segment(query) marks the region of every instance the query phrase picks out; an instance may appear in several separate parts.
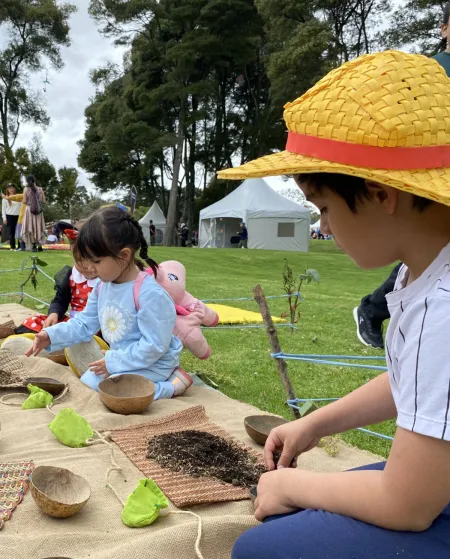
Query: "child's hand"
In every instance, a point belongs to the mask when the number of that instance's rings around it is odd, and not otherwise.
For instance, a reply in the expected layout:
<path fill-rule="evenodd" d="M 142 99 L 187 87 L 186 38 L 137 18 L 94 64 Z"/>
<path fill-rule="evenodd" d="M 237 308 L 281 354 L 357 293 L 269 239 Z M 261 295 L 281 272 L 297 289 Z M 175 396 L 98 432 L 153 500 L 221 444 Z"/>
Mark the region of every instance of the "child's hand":
<path fill-rule="evenodd" d="M 51 313 L 47 318 L 44 323 L 44 327 L 49 327 L 54 325 L 58 323 L 59 319 L 58 314 L 56 313 Z"/>
<path fill-rule="evenodd" d="M 106 359 L 102 359 L 97 361 L 90 364 L 89 365 L 90 370 L 96 374 L 97 375 L 104 375 L 105 378 L 109 377 L 110 375 L 106 367 Z M 105 353 L 105 350 L 101 352 Z"/>
<path fill-rule="evenodd" d="M 254 504 L 255 510 L 255 516 L 257 520 L 262 521 L 265 517 L 281 514 L 287 514 L 300 508 L 293 504 L 290 498 L 292 487 L 297 486 L 301 480 L 302 471 L 290 469 L 281 469 L 283 470 L 269 472 L 262 475 L 259 481 L 257 489 L 257 497 Z"/>
<path fill-rule="evenodd" d="M 296 468 L 297 464 L 297 458 L 300 454 L 308 451 L 315 447 L 320 441 L 320 437 L 315 432 L 314 427 L 310 419 L 313 414 L 309 416 L 277 427 L 271 431 L 265 444 L 264 455 L 266 465 L 269 470 L 275 470 L 274 454 L 282 452 L 276 468 L 280 469 L 291 467 Z"/>
<path fill-rule="evenodd" d="M 28 357 L 33 355 L 36 356 L 44 349 L 50 345 L 50 339 L 47 333 L 43 330 L 35 336 L 32 347 L 24 353 Z"/>

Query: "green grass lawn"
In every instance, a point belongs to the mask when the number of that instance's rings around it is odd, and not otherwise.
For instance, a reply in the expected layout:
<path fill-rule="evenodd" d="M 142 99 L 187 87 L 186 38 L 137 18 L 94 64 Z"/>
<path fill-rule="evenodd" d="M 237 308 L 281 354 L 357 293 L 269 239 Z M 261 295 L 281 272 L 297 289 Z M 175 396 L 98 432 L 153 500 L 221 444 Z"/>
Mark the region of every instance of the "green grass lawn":
<path fill-rule="evenodd" d="M 282 271 L 285 257 L 297 275 L 308 268 L 315 268 L 321 276 L 320 284 L 311 284 L 302 289 L 305 300 L 301 306 L 300 330 L 291 334 L 289 328 L 280 328 L 278 333 L 283 350 L 287 353 L 341 354 L 352 355 L 380 355 L 378 351 L 366 349 L 356 338 L 352 310 L 359 302 L 361 297 L 374 289 L 385 279 L 390 270 L 361 271 L 329 241 L 313 241 L 310 253 L 297 253 L 247 250 L 152 248 L 152 257 L 159 262 L 170 259 L 180 260 L 187 267 L 189 292 L 201 299 L 241 297 L 251 296 L 253 287 L 259 282 L 267 295 L 282 294 Z M 272 358 L 264 329 L 205 330 L 213 354 L 208 361 L 199 361 L 185 351 L 182 362 L 184 367 L 192 372 L 203 372 L 218 385 L 219 389 L 232 398 L 252 404 L 260 408 L 290 418 L 291 413 L 284 403 L 286 398 Z M 344 367 L 326 366 L 288 361 L 289 371 L 298 397 L 340 397 L 376 376 L 376 371 Z M 354 445 L 382 455 L 387 455 L 390 444 L 378 438 L 354 432 L 343 435 L 344 439 Z M 64 265 L 71 264 L 71 252 L 41 252 L 40 257 L 48 264 L 44 270 L 52 276 Z M 26 277 L 26 272 L 0 273 L 0 293 L 15 292 Z M 0 251 L 0 271 L 20 267 L 27 254 Z M 52 300 L 53 288 L 51 282 L 40 275 L 36 292 L 30 284 L 26 288 L 27 292 L 47 301 Z M 287 299 L 269 300 L 272 315 L 279 316 L 287 309 Z M 377 425 L 377 431 L 392 435 L 394 431 L 394 422 Z M 256 302 L 246 301 L 232 304 L 250 310 L 257 310 Z M 16 297 L 1 297 L 0 302 L 19 302 Z M 34 309 L 34 302 L 25 298 L 24 304 Z"/>

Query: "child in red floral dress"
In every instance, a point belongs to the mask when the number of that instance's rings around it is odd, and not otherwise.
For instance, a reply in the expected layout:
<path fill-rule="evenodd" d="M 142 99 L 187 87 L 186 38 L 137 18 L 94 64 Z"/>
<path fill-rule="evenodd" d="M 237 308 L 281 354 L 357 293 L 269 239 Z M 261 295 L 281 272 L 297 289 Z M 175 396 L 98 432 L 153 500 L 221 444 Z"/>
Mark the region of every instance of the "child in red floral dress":
<path fill-rule="evenodd" d="M 55 275 L 55 288 L 56 294 L 50 305 L 48 315 L 35 315 L 29 318 L 25 319 L 21 325 L 15 329 L 15 334 L 34 333 L 39 333 L 44 327 L 48 327 L 71 318 L 76 314 L 84 310 L 87 303 L 88 297 L 96 283 L 97 279 L 90 278 L 86 271 L 80 268 L 76 263 L 73 267 L 65 266 Z M 68 237 L 70 241 L 74 241 L 78 233 L 76 230 L 65 230 L 64 234 Z M 68 318 L 66 314 L 70 306 L 70 312 Z"/>

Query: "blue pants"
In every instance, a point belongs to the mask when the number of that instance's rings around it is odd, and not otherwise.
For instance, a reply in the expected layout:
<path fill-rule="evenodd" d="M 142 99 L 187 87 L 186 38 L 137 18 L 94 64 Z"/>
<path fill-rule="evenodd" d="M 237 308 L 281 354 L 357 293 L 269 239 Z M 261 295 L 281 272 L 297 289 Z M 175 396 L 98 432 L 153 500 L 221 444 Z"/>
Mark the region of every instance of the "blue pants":
<path fill-rule="evenodd" d="M 246 532 L 236 541 L 231 559 L 450 559 L 450 505 L 448 505 L 429 529 L 423 532 L 397 532 L 381 528 L 344 516 L 323 511 L 309 509 L 295 513 L 267 518 L 264 523 Z M 361 470 L 383 470 L 385 462 L 357 468 Z"/>

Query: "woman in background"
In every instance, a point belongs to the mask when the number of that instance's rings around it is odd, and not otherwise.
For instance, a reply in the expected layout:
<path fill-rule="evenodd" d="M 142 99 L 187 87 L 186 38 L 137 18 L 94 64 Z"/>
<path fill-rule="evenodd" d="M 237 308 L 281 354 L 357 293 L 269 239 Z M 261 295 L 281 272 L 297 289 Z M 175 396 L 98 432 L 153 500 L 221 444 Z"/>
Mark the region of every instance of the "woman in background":
<path fill-rule="evenodd" d="M 17 201 L 11 201 L 6 198 L 2 198 L 2 212 L 3 224 L 8 227 L 9 234 L 10 250 L 16 250 L 16 245 L 15 241 L 17 236 L 16 232 L 21 208 L 21 203 Z M 9 184 L 6 189 L 6 196 L 11 196 L 16 195 L 16 190 L 15 185 Z"/>
<path fill-rule="evenodd" d="M 24 218 L 22 226 L 22 238 L 26 245 L 27 249 L 32 246 L 32 252 L 42 251 L 41 245 L 45 240 L 46 236 L 45 231 L 45 222 L 43 212 L 43 205 L 46 202 L 44 192 L 37 184 L 33 175 L 27 176 L 27 185 L 24 190 L 24 203 L 26 206 Z"/>

